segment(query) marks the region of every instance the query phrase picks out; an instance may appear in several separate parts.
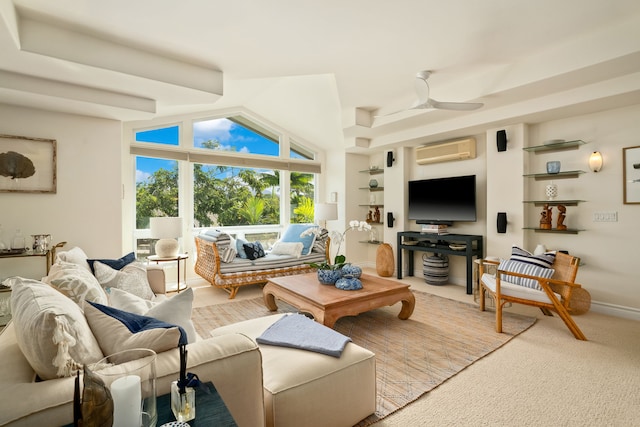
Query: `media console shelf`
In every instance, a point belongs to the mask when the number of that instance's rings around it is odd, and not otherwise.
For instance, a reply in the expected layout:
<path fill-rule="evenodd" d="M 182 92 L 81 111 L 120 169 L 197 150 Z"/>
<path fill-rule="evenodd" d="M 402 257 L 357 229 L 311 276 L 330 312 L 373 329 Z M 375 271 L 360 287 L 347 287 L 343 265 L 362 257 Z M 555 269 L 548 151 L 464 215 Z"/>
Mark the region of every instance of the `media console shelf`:
<path fill-rule="evenodd" d="M 439 235 L 414 231 L 397 232 L 397 278 L 402 280 L 403 254 L 403 250 L 408 251 L 408 267 L 407 276 L 414 276 L 414 252 L 417 251 L 466 257 L 466 293 L 470 295 L 473 293 L 473 256 L 479 259 L 483 258 L 483 236 L 479 235 L 448 234 L 444 235 Z M 461 250 L 454 250 L 448 246 L 453 243 L 458 244 L 464 244 L 465 248 Z"/>

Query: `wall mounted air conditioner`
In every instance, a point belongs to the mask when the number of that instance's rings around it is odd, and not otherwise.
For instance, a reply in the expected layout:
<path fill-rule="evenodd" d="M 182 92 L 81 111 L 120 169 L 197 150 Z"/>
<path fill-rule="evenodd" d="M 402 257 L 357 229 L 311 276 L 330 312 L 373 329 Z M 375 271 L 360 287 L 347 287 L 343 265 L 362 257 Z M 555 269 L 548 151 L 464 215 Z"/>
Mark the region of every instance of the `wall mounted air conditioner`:
<path fill-rule="evenodd" d="M 475 138 L 466 138 L 463 139 L 427 145 L 416 148 L 416 160 L 417 164 L 422 165 L 448 161 L 471 159 L 476 158 L 476 142 Z"/>

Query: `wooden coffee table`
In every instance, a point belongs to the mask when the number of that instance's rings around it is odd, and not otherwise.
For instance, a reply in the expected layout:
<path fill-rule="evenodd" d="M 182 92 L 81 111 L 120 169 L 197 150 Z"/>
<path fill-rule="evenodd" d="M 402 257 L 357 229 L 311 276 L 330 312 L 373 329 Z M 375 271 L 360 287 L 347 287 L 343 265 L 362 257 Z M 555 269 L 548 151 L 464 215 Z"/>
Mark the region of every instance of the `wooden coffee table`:
<path fill-rule="evenodd" d="M 402 305 L 398 318 L 407 320 L 413 312 L 415 304 L 415 297 L 409 289 L 409 285 L 367 274 L 362 274 L 361 278 L 363 289 L 352 291 L 341 290 L 331 285 L 323 285 L 318 281 L 316 272 L 307 274 L 295 275 L 270 279 L 263 289 L 263 296 L 266 307 L 271 311 L 277 311 L 276 299 L 281 300 L 295 307 L 302 312 L 310 313 L 317 322 L 332 328 L 338 318 L 351 315 L 356 315 L 373 309 L 392 305 L 401 301 Z"/>

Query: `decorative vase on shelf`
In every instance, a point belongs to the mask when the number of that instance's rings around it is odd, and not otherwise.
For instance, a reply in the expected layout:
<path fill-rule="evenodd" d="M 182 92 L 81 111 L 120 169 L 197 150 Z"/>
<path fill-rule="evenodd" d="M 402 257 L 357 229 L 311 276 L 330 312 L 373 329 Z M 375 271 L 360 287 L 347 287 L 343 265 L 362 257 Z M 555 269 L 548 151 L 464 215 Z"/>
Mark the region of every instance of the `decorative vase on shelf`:
<path fill-rule="evenodd" d="M 538 244 L 534 250 L 533 254 L 536 255 L 541 255 L 545 253 L 546 252 L 546 248 L 544 244 Z"/>
<path fill-rule="evenodd" d="M 556 184 L 551 183 L 547 185 L 545 189 L 545 193 L 547 198 L 547 200 L 554 200 L 557 198 L 558 194 L 558 188 Z"/>
<path fill-rule="evenodd" d="M 317 269 L 317 276 L 320 283 L 328 285 L 334 285 L 342 276 L 341 270 L 325 269 Z"/>
<path fill-rule="evenodd" d="M 361 280 L 351 275 L 344 275 L 343 277 L 337 280 L 335 284 L 336 288 L 343 290 L 357 290 L 362 289 L 363 286 Z"/>
<path fill-rule="evenodd" d="M 378 186 L 378 181 L 375 179 L 371 179 L 369 182 L 369 187 L 372 188 L 377 188 Z"/>
<path fill-rule="evenodd" d="M 561 166 L 561 162 L 559 161 L 550 161 L 546 163 L 547 174 L 558 174 L 560 171 Z"/>

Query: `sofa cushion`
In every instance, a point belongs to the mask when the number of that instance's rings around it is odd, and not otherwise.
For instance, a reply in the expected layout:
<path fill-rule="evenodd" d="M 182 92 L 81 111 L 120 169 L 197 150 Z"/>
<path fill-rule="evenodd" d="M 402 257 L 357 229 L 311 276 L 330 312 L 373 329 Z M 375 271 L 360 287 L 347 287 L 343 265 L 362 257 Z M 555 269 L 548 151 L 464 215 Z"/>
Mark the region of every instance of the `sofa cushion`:
<path fill-rule="evenodd" d="M 86 259 L 92 272 L 95 274 L 94 262 L 98 261 L 116 270 L 120 270 L 129 264 L 135 261 L 136 259 L 134 252 L 131 252 L 118 259 Z"/>
<path fill-rule="evenodd" d="M 180 343 L 187 344 L 186 333 L 179 326 L 167 323 L 151 317 L 139 315 L 99 304 L 88 302 L 85 306 L 85 315 L 88 323 L 105 355 L 109 356 L 112 363 L 120 363 L 115 354 L 124 350 L 139 348 L 145 348 L 153 350 L 157 353 L 178 347 Z"/>
<path fill-rule="evenodd" d="M 107 295 L 95 276 L 79 265 L 62 261 L 59 261 L 52 265 L 48 275 L 41 280 L 48 284 L 68 297 L 81 307 L 83 306 L 83 301 L 86 300 L 103 304 L 107 304 Z"/>
<path fill-rule="evenodd" d="M 91 330 L 80 307 L 70 299 L 47 284 L 33 280 L 16 277 L 8 279 L 12 288 L 11 301 L 14 325 L 18 344 L 24 356 L 40 378 L 44 380 L 73 375 L 84 364 L 94 363 L 104 357 L 98 343 Z"/>
<path fill-rule="evenodd" d="M 153 299 L 154 295 L 148 282 L 146 268 L 144 264 L 137 262 L 129 264 L 120 270 L 116 270 L 98 261 L 94 262 L 95 276 L 103 288 L 107 288 L 114 287 L 134 294 L 142 298 L 149 300 Z"/>
<path fill-rule="evenodd" d="M 304 236 L 301 236 L 302 233 L 310 228 L 317 228 L 317 225 L 307 224 L 290 224 L 286 229 L 283 234 L 280 240 L 283 242 L 301 242 L 303 245 L 302 255 L 308 255 L 311 251 L 316 237 L 314 233 L 309 234 Z"/>
<path fill-rule="evenodd" d="M 91 270 L 87 261 L 88 258 L 86 254 L 82 249 L 78 247 L 74 247 L 68 251 L 57 252 L 55 261 L 62 261 L 76 264 L 90 272 Z"/>
<path fill-rule="evenodd" d="M 220 257 L 220 260 L 225 263 L 229 263 L 233 261 L 236 257 L 237 253 L 235 247 L 228 246 L 228 247 L 221 248 L 223 249 L 218 248 L 218 252 Z"/>
<path fill-rule="evenodd" d="M 248 259 L 246 252 L 244 248 L 244 244 L 250 243 L 248 241 L 242 238 L 237 238 L 236 241 L 236 246 L 237 256 L 244 259 Z"/>
<path fill-rule="evenodd" d="M 319 228 L 319 230 L 315 233 L 316 235 L 313 246 L 312 252 L 317 252 L 325 255 L 327 241 L 329 237 L 329 231 L 324 228 Z"/>
<path fill-rule="evenodd" d="M 132 313 L 155 318 L 162 321 L 180 326 L 185 330 L 187 337 L 189 343 L 195 342 L 197 336 L 194 325 L 191 318 L 192 313 L 193 293 L 193 289 L 189 288 L 169 298 L 167 298 L 159 302 L 146 300 L 128 292 L 115 288 L 110 288 L 109 293 L 109 306 Z"/>
<path fill-rule="evenodd" d="M 248 243 L 243 244 L 244 249 L 248 259 L 251 260 L 255 260 L 259 258 L 265 257 L 265 252 L 260 241 Z"/>
<path fill-rule="evenodd" d="M 531 264 L 512 260 L 502 260 L 499 265 L 498 269 L 505 271 L 524 274 L 534 276 L 545 278 L 551 278 L 554 272 L 554 269 L 546 268 Z M 542 291 L 538 281 L 534 279 L 512 276 L 502 274 L 501 279 L 517 285 L 537 290 Z"/>

